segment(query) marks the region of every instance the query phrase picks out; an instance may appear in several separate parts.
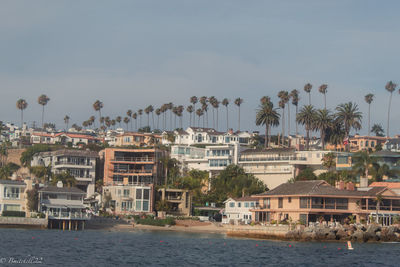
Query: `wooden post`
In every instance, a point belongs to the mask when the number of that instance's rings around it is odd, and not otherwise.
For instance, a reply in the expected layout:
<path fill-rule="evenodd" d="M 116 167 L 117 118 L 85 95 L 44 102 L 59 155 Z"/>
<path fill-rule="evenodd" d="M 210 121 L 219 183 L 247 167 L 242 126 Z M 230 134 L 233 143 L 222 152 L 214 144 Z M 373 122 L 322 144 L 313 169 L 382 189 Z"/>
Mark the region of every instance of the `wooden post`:
<path fill-rule="evenodd" d="M 52 228 L 52 222 L 53 224 L 52 220 L 49 221 L 50 227 L 51 230 Z"/>
<path fill-rule="evenodd" d="M 82 221 L 82 230 L 84 230 L 85 225 L 85 221 Z"/>
<path fill-rule="evenodd" d="M 75 221 L 75 229 L 77 232 L 78 228 L 78 221 Z"/>
<path fill-rule="evenodd" d="M 71 231 L 72 225 L 72 223 L 70 219 L 69 221 L 69 231 Z"/>
<path fill-rule="evenodd" d="M 65 220 L 63 220 L 63 232 L 65 229 Z"/>

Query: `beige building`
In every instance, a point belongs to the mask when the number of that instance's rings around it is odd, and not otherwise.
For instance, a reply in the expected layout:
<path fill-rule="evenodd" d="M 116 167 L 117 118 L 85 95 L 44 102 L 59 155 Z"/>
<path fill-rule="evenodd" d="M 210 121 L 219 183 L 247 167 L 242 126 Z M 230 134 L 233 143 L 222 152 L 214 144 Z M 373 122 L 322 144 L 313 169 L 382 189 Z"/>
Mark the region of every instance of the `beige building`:
<path fill-rule="evenodd" d="M 154 208 L 153 185 L 149 184 L 150 185 L 125 185 L 103 186 L 103 201 L 109 194 L 111 197 L 110 203 L 102 203 L 107 205 L 112 209 L 115 214 L 129 214 L 148 213 L 152 213 Z"/>
<path fill-rule="evenodd" d="M 172 215 L 183 216 L 190 216 L 191 214 L 192 202 L 192 197 L 189 191 L 190 190 L 176 189 L 168 189 L 162 188 L 158 190 L 158 199 L 161 200 L 166 200 L 171 206 L 171 210 L 167 213 Z"/>
<path fill-rule="evenodd" d="M 126 133 L 116 136 L 115 146 L 119 147 L 128 146 L 134 146 L 138 147 L 149 146 L 153 146 L 162 142 L 162 138 L 161 135 L 149 133 L 130 132 L 126 132 Z"/>
<path fill-rule="evenodd" d="M 22 181 L 8 180 L 0 180 L 0 212 L 7 211 L 16 211 L 27 212 L 27 206 L 26 191 L 31 189 L 31 181 L 27 179 L 27 183 Z"/>
<path fill-rule="evenodd" d="M 321 180 L 315 180 L 311 181 L 302 181 L 282 184 L 274 189 L 258 195 L 252 196 L 259 199 L 259 207 L 252 210 L 255 221 L 271 223 L 271 221 L 291 221 L 295 222 L 299 221 L 305 223 L 320 221 L 336 221 L 341 222 L 350 216 L 355 216 L 357 222 L 377 219 L 377 204 L 376 199 L 377 195 L 381 195 L 383 199 L 379 206 L 379 210 L 378 214 L 379 220 L 382 224 L 389 225 L 393 223 L 394 218 L 400 215 L 400 196 L 386 187 L 377 187 L 369 188 L 364 191 L 355 191 L 353 185 L 349 184 L 347 189 L 336 188 Z"/>

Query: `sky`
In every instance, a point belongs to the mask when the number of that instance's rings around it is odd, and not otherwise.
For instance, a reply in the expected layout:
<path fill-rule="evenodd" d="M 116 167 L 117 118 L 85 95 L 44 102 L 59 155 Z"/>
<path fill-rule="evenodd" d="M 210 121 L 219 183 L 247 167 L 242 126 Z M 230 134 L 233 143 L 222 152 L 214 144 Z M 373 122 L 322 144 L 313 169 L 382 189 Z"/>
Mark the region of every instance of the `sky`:
<path fill-rule="evenodd" d="M 318 91 L 319 84 L 328 83 L 327 105 L 332 111 L 338 104 L 351 101 L 356 102 L 364 114 L 362 134 L 367 134 L 367 105 L 364 100 L 365 94 L 372 93 L 376 96 L 371 108 L 371 124 L 381 123 L 385 130 L 389 95 L 384 86 L 390 80 L 400 84 L 398 75 L 400 32 L 399 1 L 345 0 L 328 1 L 316 0 L 245 1 L 225 0 L 144 0 L 140 1 L 72 0 L 2 0 L 0 4 L 0 120 L 20 125 L 20 113 L 16 107 L 16 101 L 21 97 L 29 103 L 24 115 L 24 122 L 41 122 L 41 107 L 37 102 L 38 95 L 45 94 L 51 99 L 45 109 L 45 121 L 54 123 L 62 129 L 64 116 L 69 115 L 72 123 L 80 124 L 95 113 L 91 105 L 98 99 L 105 103 L 101 114 L 113 118 L 119 115 L 124 116 L 128 109 L 139 110 L 151 104 L 156 108 L 165 103 L 188 106 L 190 96 L 214 96 L 220 100 L 226 97 L 232 101 L 239 96 L 244 99 L 241 109 L 241 130 L 265 130 L 255 125 L 255 115 L 262 95 L 270 96 L 277 106 L 277 93 L 281 90 L 299 89 L 300 93 L 300 106 L 309 102 L 303 88 L 306 83 L 313 83 L 312 104 L 319 108 L 323 107 L 323 97 Z M 397 89 L 393 97 L 390 135 L 400 134 L 400 96 Z M 229 126 L 237 130 L 237 107 L 231 104 Z M 219 130 L 226 130 L 225 109 L 219 109 Z M 294 114 L 292 114 L 292 133 L 294 128 Z"/>

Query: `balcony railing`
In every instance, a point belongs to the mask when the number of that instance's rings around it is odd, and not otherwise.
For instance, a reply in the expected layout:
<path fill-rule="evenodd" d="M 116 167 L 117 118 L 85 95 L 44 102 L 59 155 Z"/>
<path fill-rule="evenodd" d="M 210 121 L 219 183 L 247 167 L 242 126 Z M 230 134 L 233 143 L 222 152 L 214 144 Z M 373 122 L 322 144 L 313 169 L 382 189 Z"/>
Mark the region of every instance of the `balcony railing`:
<path fill-rule="evenodd" d="M 55 163 L 56 167 L 58 165 L 65 165 L 82 166 L 93 166 L 92 162 L 83 162 L 85 163 L 79 162 L 74 162 L 60 161 L 56 161 Z"/>
<path fill-rule="evenodd" d="M 154 171 L 150 170 L 125 170 L 117 169 L 112 171 L 115 173 L 119 173 L 128 174 L 133 173 L 131 174 L 144 173 L 151 173 Z"/>
<path fill-rule="evenodd" d="M 16 193 L 12 194 L 8 194 L 4 195 L 4 199 L 20 199 L 20 195 L 18 194 L 14 194 Z"/>
<path fill-rule="evenodd" d="M 272 161 L 270 162 L 277 161 L 305 161 L 308 159 L 305 157 L 260 157 L 258 158 L 240 158 L 239 162 L 240 161 L 247 161 L 251 162 L 262 161 Z"/>
<path fill-rule="evenodd" d="M 112 160 L 115 161 L 132 162 L 154 162 L 154 158 L 152 157 L 116 157 Z"/>
<path fill-rule="evenodd" d="M 48 215 L 49 219 L 64 219 L 69 220 L 73 219 L 86 220 L 90 219 L 90 217 L 88 214 L 80 212 L 48 212 Z"/>

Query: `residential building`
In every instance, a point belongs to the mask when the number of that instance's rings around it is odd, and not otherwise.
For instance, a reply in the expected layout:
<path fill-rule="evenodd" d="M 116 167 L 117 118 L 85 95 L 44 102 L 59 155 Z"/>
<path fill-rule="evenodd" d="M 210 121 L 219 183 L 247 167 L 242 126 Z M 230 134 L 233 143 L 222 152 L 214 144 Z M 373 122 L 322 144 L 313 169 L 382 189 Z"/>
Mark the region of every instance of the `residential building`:
<path fill-rule="evenodd" d="M 354 136 L 349 138 L 349 150 L 350 152 L 354 152 L 366 150 L 370 150 L 375 151 L 375 146 L 379 145 L 383 146 L 388 139 L 387 137 L 371 136 L 361 136 L 357 134 Z M 331 144 L 327 144 L 325 149 L 332 150 L 341 151 L 345 151 L 345 145 L 343 144 L 335 145 Z"/>
<path fill-rule="evenodd" d="M 145 146 L 153 146 L 157 144 L 161 144 L 162 142 L 162 138 L 160 134 L 147 133 L 131 132 L 126 132 L 124 133 L 116 136 L 115 146 L 119 147 L 128 146 L 144 147 Z"/>
<path fill-rule="evenodd" d="M 59 144 L 67 146 L 77 147 L 81 145 L 96 144 L 102 143 L 103 139 L 98 137 L 94 134 L 63 132 L 55 133 L 39 132 L 35 132 L 31 134 L 31 144 Z"/>
<path fill-rule="evenodd" d="M 383 199 L 378 213 L 379 221 L 383 224 L 387 225 L 393 223 L 394 218 L 400 215 L 400 196 L 387 187 L 374 187 L 364 191 L 356 191 L 352 185 L 347 187 L 348 190 L 336 188 L 321 180 L 316 180 L 312 181 L 302 181 L 282 184 L 274 189 L 258 195 L 252 196 L 259 200 L 259 207 L 252 210 L 254 220 L 258 222 L 269 223 L 272 221 L 299 221 L 305 223 L 321 221 L 336 221 L 341 222 L 350 216 L 355 216 L 356 222 L 372 220 L 376 220 L 377 212 L 377 204 L 376 199 L 377 195 L 381 195 Z"/>
<path fill-rule="evenodd" d="M 16 211 L 27 212 L 26 204 L 26 191 L 31 189 L 31 184 L 29 180 L 27 185 L 24 181 L 8 180 L 0 180 L 0 216 L 3 211 Z"/>
<path fill-rule="evenodd" d="M 166 201 L 170 204 L 171 208 L 167 213 L 168 214 L 179 216 L 189 216 L 191 215 L 192 205 L 192 197 L 189 191 L 189 190 L 165 188 L 162 188 L 158 190 L 158 199 L 161 200 Z"/>
<path fill-rule="evenodd" d="M 154 184 L 162 184 L 164 181 L 164 171 L 161 159 L 167 156 L 167 151 L 162 150 L 155 148 L 140 148 L 136 149 L 118 148 L 107 148 L 101 153 L 104 153 L 104 176 L 103 180 L 105 186 L 114 185 L 131 185 Z"/>
<path fill-rule="evenodd" d="M 95 193 L 96 167 L 96 162 L 99 157 L 98 153 L 93 151 L 81 150 L 62 149 L 57 151 L 42 152 L 35 154 L 32 159 L 31 166 L 51 166 L 52 173 L 57 174 L 64 172 L 67 172 L 75 177 L 76 181 L 77 181 L 76 186 L 87 194 L 88 197 Z"/>
<path fill-rule="evenodd" d="M 292 148 L 276 148 L 274 149 L 248 149 L 241 152 L 238 163 L 247 173 L 252 174 L 267 185 L 269 189 L 272 189 L 283 183 L 285 183 L 291 179 L 294 179 L 299 172 L 301 167 L 311 167 L 316 175 L 327 171 L 322 166 L 322 159 L 326 153 L 330 151 L 297 151 Z"/>
<path fill-rule="evenodd" d="M 211 128 L 190 127 L 183 131 L 183 130 L 171 132 L 163 132 L 162 137 L 162 143 L 168 145 L 174 144 L 181 145 L 191 145 L 200 144 L 204 145 L 221 144 L 232 145 L 236 144 L 243 145 L 251 145 L 251 138 L 253 135 L 247 132 L 237 132 L 235 133 L 231 130 L 227 132 L 219 132 Z M 170 136 L 173 135 L 174 140 L 172 143 Z"/>
<path fill-rule="evenodd" d="M 75 187 L 64 187 L 60 180 L 56 186 L 50 186 L 39 189 L 39 211 L 45 213 L 49 221 L 49 228 L 76 229 L 84 229 L 85 225 L 85 221 L 90 219 L 90 217 L 86 212 L 83 202 L 86 194 L 85 192 Z"/>
<path fill-rule="evenodd" d="M 148 213 L 152 213 L 154 208 L 153 184 L 147 185 L 119 185 L 103 186 L 103 199 L 106 198 L 106 195 L 110 195 L 110 203 L 103 203 L 103 205 L 110 206 L 115 214 L 129 214 Z"/>
<path fill-rule="evenodd" d="M 249 224 L 252 220 L 252 213 L 250 210 L 258 207 L 259 202 L 257 198 L 251 197 L 242 197 L 240 198 L 228 198 L 224 203 L 225 207 L 222 218 L 222 223 L 228 224 Z"/>

